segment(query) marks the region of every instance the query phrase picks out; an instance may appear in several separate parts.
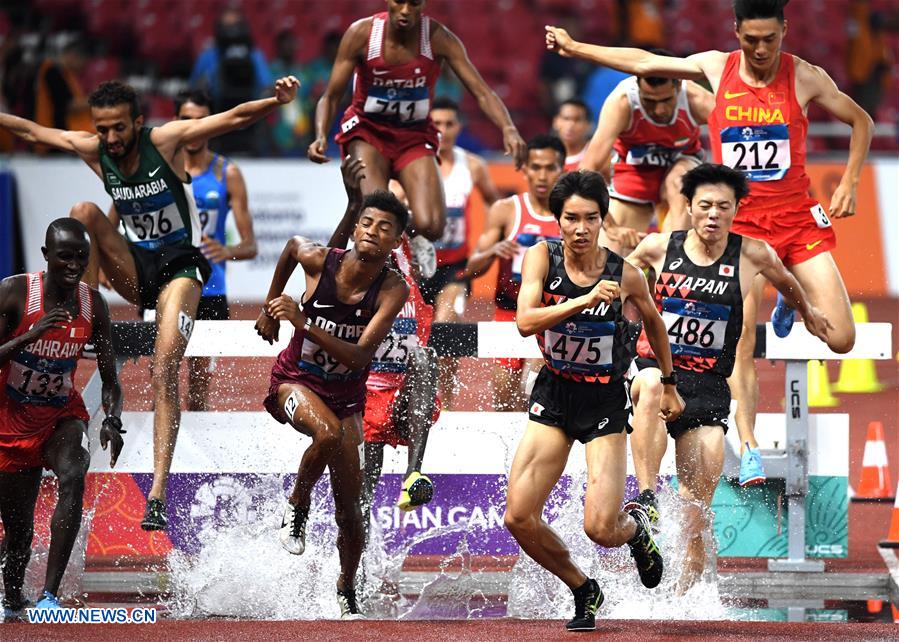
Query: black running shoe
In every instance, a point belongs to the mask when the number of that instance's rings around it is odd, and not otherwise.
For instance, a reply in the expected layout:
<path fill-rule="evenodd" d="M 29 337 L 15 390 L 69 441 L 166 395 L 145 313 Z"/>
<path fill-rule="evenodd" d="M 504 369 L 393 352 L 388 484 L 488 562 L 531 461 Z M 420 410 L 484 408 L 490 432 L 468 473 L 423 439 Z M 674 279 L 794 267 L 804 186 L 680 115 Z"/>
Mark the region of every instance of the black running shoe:
<path fill-rule="evenodd" d="M 595 616 L 597 611 L 604 601 L 604 596 L 599 584 L 592 578 L 587 580 L 587 590 L 583 590 L 573 591 L 575 604 L 575 616 L 566 625 L 566 630 L 572 632 L 587 631 L 591 631 L 595 630 Z"/>
<path fill-rule="evenodd" d="M 149 498 L 146 505 L 145 515 L 141 524 L 142 529 L 148 531 L 153 531 L 164 530 L 167 526 L 166 508 L 164 502 L 156 498 Z"/>
<path fill-rule="evenodd" d="M 649 518 L 644 509 L 641 507 L 630 510 L 629 513 L 636 523 L 637 531 L 633 539 L 628 542 L 633 557 L 642 583 L 646 588 L 655 588 L 660 583 L 663 573 L 663 561 L 658 547 L 653 537 Z"/>
<path fill-rule="evenodd" d="M 646 489 L 630 500 L 623 506 L 623 511 L 628 513 L 632 510 L 642 508 L 648 517 L 654 533 L 658 533 L 658 523 L 660 519 L 660 512 L 658 508 L 657 499 L 653 490 Z"/>
<path fill-rule="evenodd" d="M 337 599 L 341 614 L 341 620 L 357 620 L 364 619 L 364 615 L 360 611 L 356 601 L 355 589 L 346 589 L 342 591 L 337 589 Z"/>

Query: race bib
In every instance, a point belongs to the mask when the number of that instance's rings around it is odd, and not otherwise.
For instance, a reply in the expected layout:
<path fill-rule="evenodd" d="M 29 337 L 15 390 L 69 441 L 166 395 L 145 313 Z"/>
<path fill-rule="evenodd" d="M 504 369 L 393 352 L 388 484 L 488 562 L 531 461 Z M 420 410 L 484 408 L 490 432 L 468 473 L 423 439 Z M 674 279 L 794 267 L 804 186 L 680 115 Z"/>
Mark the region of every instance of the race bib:
<path fill-rule="evenodd" d="M 129 214 L 121 214 L 122 222 L 125 228 L 127 240 L 146 249 L 154 250 L 166 245 L 173 245 L 187 237 L 187 230 L 175 204 L 174 203 L 159 210 Z M 140 206 L 136 202 L 133 206 Z"/>
<path fill-rule="evenodd" d="M 7 392 L 11 398 L 22 404 L 63 406 L 67 403 L 73 387 L 72 374 L 75 361 L 53 361 L 37 358 L 29 358 L 28 364 L 17 361 L 11 361 L 7 385 Z"/>
<path fill-rule="evenodd" d="M 626 164 L 633 165 L 639 165 L 655 167 L 668 167 L 674 163 L 679 152 L 677 150 L 651 144 L 649 145 L 636 145 L 630 148 L 625 159 Z"/>
<path fill-rule="evenodd" d="M 825 210 L 819 203 L 809 209 L 816 223 L 819 228 L 828 228 L 832 226 L 832 224 Z"/>
<path fill-rule="evenodd" d="M 307 338 L 304 338 L 301 353 L 301 360 L 298 365 L 302 369 L 307 371 L 325 380 L 343 380 L 357 378 L 360 373 L 349 369 L 329 354 L 317 344 Z"/>
<path fill-rule="evenodd" d="M 364 107 L 365 113 L 379 120 L 388 120 L 396 124 L 403 125 L 416 123 L 425 121 L 429 115 L 430 103 L 427 87 L 403 88 L 373 86 L 369 88 Z"/>
<path fill-rule="evenodd" d="M 371 369 L 377 372 L 386 372 L 401 373 L 406 371 L 409 356 L 412 350 L 419 346 L 417 331 L 417 320 L 412 318 L 399 318 L 394 321 L 392 331 L 385 338 L 378 348 L 373 359 Z"/>
<path fill-rule="evenodd" d="M 718 357 L 724 346 L 726 330 L 731 310 L 730 306 L 668 297 L 662 299 L 662 318 L 667 329 L 672 355 L 708 357 Z"/>
<path fill-rule="evenodd" d="M 447 208 L 446 213 L 446 222 L 442 238 L 434 244 L 435 249 L 440 250 L 455 249 L 464 245 L 466 240 L 466 232 L 464 212 L 463 208 Z"/>
<path fill-rule="evenodd" d="M 789 133 L 788 126 L 784 124 L 752 126 L 734 126 L 723 129 L 721 133 L 722 163 L 745 174 L 749 181 L 769 181 L 780 180 L 786 175 L 791 163 Z"/>
<path fill-rule="evenodd" d="M 550 365 L 557 370 L 588 374 L 606 374 L 611 370 L 615 328 L 614 322 L 584 322 L 566 321 L 544 331 L 544 355 Z"/>

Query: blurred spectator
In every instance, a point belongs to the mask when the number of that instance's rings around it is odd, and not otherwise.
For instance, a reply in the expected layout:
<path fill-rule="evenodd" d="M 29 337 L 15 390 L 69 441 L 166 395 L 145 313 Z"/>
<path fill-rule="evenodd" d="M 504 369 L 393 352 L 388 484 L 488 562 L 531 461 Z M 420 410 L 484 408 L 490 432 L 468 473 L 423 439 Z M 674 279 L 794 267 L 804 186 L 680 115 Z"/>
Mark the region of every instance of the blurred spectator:
<path fill-rule="evenodd" d="M 301 78 L 301 83 L 306 84 L 310 92 L 311 108 L 311 117 L 314 133 L 314 112 L 318 100 L 324 92 L 330 77 L 331 70 L 342 38 L 342 33 L 338 31 L 329 31 L 324 35 L 321 46 L 321 53 L 308 63 L 304 65 L 304 74 Z M 340 149 L 334 141 L 334 136 L 337 132 L 340 119 L 335 119 L 328 137 L 329 145 L 327 154 L 332 157 L 340 157 Z M 345 92 L 343 99 L 338 109 L 339 114 L 349 105 L 350 92 Z"/>
<path fill-rule="evenodd" d="M 258 98 L 272 89 L 273 80 L 262 52 L 256 48 L 247 22 L 238 8 L 228 7 L 223 11 L 216 24 L 214 44 L 199 54 L 189 80 L 192 87 L 205 89 L 212 97 L 215 112 L 222 112 L 244 102 Z M 221 154 L 261 153 L 259 130 L 260 123 L 249 128 L 215 139 L 210 146 Z"/>
<path fill-rule="evenodd" d="M 313 131 L 312 122 L 314 115 L 314 105 L 312 97 L 313 82 L 308 78 L 304 68 L 295 59 L 297 40 L 291 29 L 284 29 L 275 36 L 275 57 L 269 66 L 271 77 L 276 78 L 293 75 L 300 79 L 301 84 L 297 99 L 277 110 L 274 116 L 276 120 L 272 130 L 272 134 L 275 150 L 281 154 L 291 156 L 305 156 L 305 150 L 310 142 Z"/>
<path fill-rule="evenodd" d="M 631 43 L 635 46 L 647 48 L 655 47 L 660 48 L 666 46 L 666 38 L 663 11 L 666 0 L 618 0 L 618 8 L 620 28 L 619 32 L 624 40 Z M 685 8 L 690 5 L 683 3 Z"/>
<path fill-rule="evenodd" d="M 539 74 L 540 82 L 538 87 L 540 106 L 544 114 L 548 117 L 554 114 L 556 106 L 567 100 L 580 96 L 583 90 L 587 78 L 595 67 L 590 63 L 579 59 L 563 57 L 555 53 L 544 50 L 540 61 Z M 560 20 L 559 24 L 568 31 L 571 36 L 577 40 L 581 37 L 580 21 L 570 17 Z"/>
<path fill-rule="evenodd" d="M 877 110 L 889 85 L 891 77 L 892 55 L 885 36 L 884 16 L 871 10 L 868 0 L 855 0 L 851 6 L 847 25 L 849 37 L 847 68 L 851 85 L 850 94 L 873 118 L 877 118 Z"/>
<path fill-rule="evenodd" d="M 66 43 L 58 57 L 46 59 L 38 68 L 34 84 L 34 121 L 42 126 L 66 130 L 94 131 L 87 99 L 79 78 L 86 65 L 87 55 L 83 41 L 78 37 Z M 33 150 L 38 153 L 46 153 L 49 149 L 41 145 L 36 145 Z"/>

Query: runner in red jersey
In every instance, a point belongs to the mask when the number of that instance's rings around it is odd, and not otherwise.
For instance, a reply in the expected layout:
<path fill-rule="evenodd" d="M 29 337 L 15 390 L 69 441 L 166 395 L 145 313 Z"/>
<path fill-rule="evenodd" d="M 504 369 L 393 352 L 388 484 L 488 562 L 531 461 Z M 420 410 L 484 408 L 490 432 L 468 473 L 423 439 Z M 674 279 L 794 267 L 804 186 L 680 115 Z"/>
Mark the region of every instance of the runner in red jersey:
<path fill-rule="evenodd" d="M 835 243 L 830 221 L 855 214 L 857 185 L 874 130 L 871 117 L 838 87 L 823 69 L 780 50 L 787 31 L 783 10 L 788 1 L 738 0 L 734 2 L 736 31 L 741 50 L 734 52 L 705 51 L 683 59 L 656 55 L 643 50 L 589 45 L 572 40 L 564 30 L 547 26 L 546 46 L 566 56 L 575 56 L 630 73 L 699 80 L 707 79 L 716 95 L 716 105 L 709 122 L 715 158 L 743 172 L 750 181 L 750 192 L 734 223 L 734 231 L 769 242 L 809 295 L 810 300 L 835 326 L 826 339 L 830 350 L 845 354 L 854 346 L 855 330 L 848 295 L 830 251 Z M 852 128 L 847 165 L 826 210 L 811 199 L 804 170 L 806 111 L 814 103 Z M 738 348 L 735 369 L 729 381 L 734 398 L 738 400 L 736 419 L 743 449 L 741 473 L 755 471 L 746 479 L 765 480 L 753 432 L 759 388 L 754 366 L 755 326 L 764 280 L 758 277 L 744 303 L 744 328 Z"/>
<path fill-rule="evenodd" d="M 337 597 L 343 619 L 361 618 L 355 595 L 355 577 L 364 544 L 364 525 L 360 508 L 363 450 L 362 419 L 366 397 L 366 382 L 370 363 L 408 297 L 409 289 L 403 277 L 387 267 L 388 257 L 399 245 L 409 217 L 406 207 L 387 191 L 378 191 L 349 206 L 361 213 L 353 229 L 354 248 L 350 250 L 323 247 L 300 237 L 291 238 L 278 260 L 263 310 L 256 322 L 257 333 L 270 342 L 277 339 L 281 320 L 288 320 L 296 329 L 287 348 L 281 352 L 272 370 L 269 391 L 263 405 L 274 418 L 313 438 L 303 455 L 295 483 L 283 516 L 279 536 L 282 547 L 297 556 L 305 551 L 305 533 L 312 489 L 328 466 L 334 497 L 341 570 L 337 583 Z M 305 271 L 306 291 L 299 305 L 282 291 L 297 265 Z"/>
<path fill-rule="evenodd" d="M 405 190 L 411 207 L 414 232 L 432 241 L 440 240 L 446 220 L 444 196 L 436 159 L 439 143 L 436 131 L 429 116 L 430 103 L 441 65 L 445 61 L 481 106 L 486 114 L 503 132 L 505 152 L 513 157 L 518 167 L 524 162 L 525 146 L 503 103 L 486 84 L 469 59 L 460 40 L 442 24 L 422 14 L 424 0 L 387 0 L 387 11 L 354 22 L 343 36 L 327 88 L 318 104 L 315 117 L 316 139 L 308 149 L 308 158 L 319 163 L 326 163 L 327 135 L 339 103 L 351 76 L 354 80 L 353 102 L 344 115 L 336 140 L 341 146 L 343 155 L 361 159 L 366 166 L 363 193 L 387 188 L 389 178 L 397 178 Z"/>
<path fill-rule="evenodd" d="M 610 180 L 611 214 L 618 225 L 644 233 L 648 231 L 654 214 L 663 215 L 660 206 L 664 203 L 668 210 L 663 226 L 666 230 L 686 228 L 689 224 L 684 201 L 680 194 L 680 180 L 684 173 L 701 162 L 703 156 L 700 138 L 700 125 L 706 122 L 708 114 L 714 106 L 714 95 L 694 82 L 653 76 L 632 76 L 622 81 L 605 102 L 594 135 L 581 166 L 602 173 Z M 623 251 L 630 249 L 625 243 L 617 249 Z"/>
<path fill-rule="evenodd" d="M 555 135 L 538 135 L 527 143 L 527 159 L 524 169 L 529 191 L 496 201 L 488 213 L 485 228 L 468 263 L 467 272 L 471 278 L 488 270 L 495 260 L 499 258 L 499 270 L 496 288 L 494 321 L 514 322 L 521 277 L 521 267 L 525 251 L 542 240 L 559 238 L 558 224 L 549 209 L 549 193 L 561 174 L 566 153 L 564 144 Z M 494 405 L 497 410 L 523 409 L 525 400 L 522 388 L 523 359 L 497 359 L 494 374 Z"/>
<path fill-rule="evenodd" d="M 102 447 L 112 446 L 110 466 L 114 466 L 123 445 L 120 416 L 122 401 L 111 343 L 109 312 L 101 295 L 80 281 L 86 269 L 91 249 L 87 229 L 75 219 L 63 218 L 49 224 L 43 251 L 47 261 L 46 272 L 13 276 L 0 282 L 0 511 L 4 531 L 3 548 L 4 614 L 7 621 L 23 617 L 27 602 L 22 592 L 31 549 L 35 508 L 43 467 L 52 470 L 58 478 L 58 500 L 51 523 L 51 538 L 45 582 L 37 608 L 58 608 L 57 593 L 81 524 L 84 483 L 90 457 L 87 427 L 90 418 L 78 390 L 74 388 L 75 370 L 87 342 L 95 344 L 102 383 L 102 400 L 106 416 L 99 434 Z"/>
<path fill-rule="evenodd" d="M 553 131 L 559 136 L 566 148 L 566 155 L 563 167 L 564 171 L 574 171 L 578 169 L 583 159 L 590 140 L 590 132 L 592 116 L 589 106 L 582 100 L 575 98 L 571 98 L 560 103 L 552 122 Z"/>

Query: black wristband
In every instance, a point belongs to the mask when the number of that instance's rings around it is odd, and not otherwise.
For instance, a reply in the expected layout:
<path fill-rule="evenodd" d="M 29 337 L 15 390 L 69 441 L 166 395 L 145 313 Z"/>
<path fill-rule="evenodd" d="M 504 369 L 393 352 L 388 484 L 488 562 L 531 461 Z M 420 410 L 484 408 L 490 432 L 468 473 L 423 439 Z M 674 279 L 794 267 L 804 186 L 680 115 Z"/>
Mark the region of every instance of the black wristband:
<path fill-rule="evenodd" d="M 122 422 L 120 417 L 109 415 L 103 420 L 102 425 L 110 428 L 121 434 L 127 433 L 122 427 Z"/>
<path fill-rule="evenodd" d="M 664 385 L 677 385 L 677 374 L 674 370 L 670 375 L 660 377 L 660 382 Z"/>

